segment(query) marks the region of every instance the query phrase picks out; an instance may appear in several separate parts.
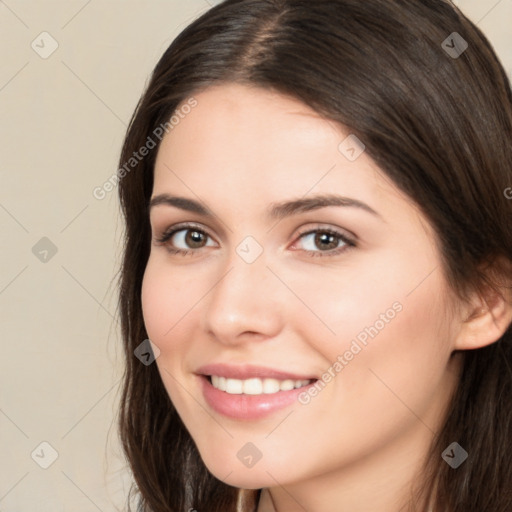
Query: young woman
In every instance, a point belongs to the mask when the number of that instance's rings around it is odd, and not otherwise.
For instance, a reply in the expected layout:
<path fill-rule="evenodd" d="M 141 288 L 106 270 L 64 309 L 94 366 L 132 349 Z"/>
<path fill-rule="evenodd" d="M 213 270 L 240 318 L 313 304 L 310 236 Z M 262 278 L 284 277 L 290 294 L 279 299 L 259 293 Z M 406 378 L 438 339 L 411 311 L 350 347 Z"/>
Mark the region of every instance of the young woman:
<path fill-rule="evenodd" d="M 512 93 L 505 73 L 485 36 L 448 1 L 366 0 L 227 0 L 198 18 L 176 38 L 157 65 L 128 129 L 120 160 L 119 193 L 127 228 L 120 284 L 120 309 L 127 366 L 120 412 L 120 435 L 136 484 L 140 512 L 314 512 L 337 511 L 506 512 L 512 510 L 512 200 Z"/>

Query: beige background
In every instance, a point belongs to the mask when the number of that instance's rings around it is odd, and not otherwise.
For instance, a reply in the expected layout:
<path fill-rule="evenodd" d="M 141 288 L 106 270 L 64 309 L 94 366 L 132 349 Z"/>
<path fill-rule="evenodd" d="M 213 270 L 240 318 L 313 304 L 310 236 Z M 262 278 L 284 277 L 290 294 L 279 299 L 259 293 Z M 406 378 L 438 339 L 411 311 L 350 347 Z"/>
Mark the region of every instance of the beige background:
<path fill-rule="evenodd" d="M 0 0 L 0 39 L 1 45 L 0 88 L 0 223 L 2 235 L 0 243 L 0 330 L 2 354 L 0 366 L 0 512 L 85 512 L 122 510 L 130 481 L 121 454 L 114 420 L 122 368 L 119 332 L 115 318 L 116 298 L 115 280 L 122 226 L 118 213 L 117 189 L 100 201 L 91 194 L 116 171 L 120 147 L 127 124 L 153 66 L 172 40 L 190 21 L 218 2 L 202 0 L 88 0 L 70 1 Z M 507 70 L 512 76 L 512 0 L 458 0 L 458 5 L 490 38 Z M 58 456 L 46 470 L 39 466 L 52 461 L 52 448 Z M 42 237 L 48 238 L 58 252 L 53 254 Z M 59 47 L 47 58 L 40 57 L 52 49 L 52 44 Z"/>

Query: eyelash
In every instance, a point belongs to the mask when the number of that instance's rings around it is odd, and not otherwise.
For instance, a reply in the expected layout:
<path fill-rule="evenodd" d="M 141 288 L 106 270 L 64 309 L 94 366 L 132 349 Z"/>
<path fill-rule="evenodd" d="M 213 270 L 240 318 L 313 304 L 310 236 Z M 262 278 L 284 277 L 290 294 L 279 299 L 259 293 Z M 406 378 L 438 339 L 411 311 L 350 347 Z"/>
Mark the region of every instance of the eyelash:
<path fill-rule="evenodd" d="M 340 232 L 330 228 L 319 228 L 306 230 L 299 233 L 297 239 L 300 239 L 305 236 L 314 233 L 325 233 L 334 236 L 342 241 L 345 245 L 338 248 L 325 251 L 304 251 L 309 257 L 328 257 L 335 256 L 352 248 L 356 247 L 356 243 Z M 194 224 L 188 223 L 184 223 L 169 229 L 162 233 L 162 235 L 156 239 L 156 243 L 165 245 L 172 237 L 175 234 L 184 230 L 195 230 L 208 237 L 212 238 L 207 232 Z M 186 256 L 201 249 L 179 249 L 171 246 L 167 246 L 167 250 L 173 254 L 182 256 Z"/>

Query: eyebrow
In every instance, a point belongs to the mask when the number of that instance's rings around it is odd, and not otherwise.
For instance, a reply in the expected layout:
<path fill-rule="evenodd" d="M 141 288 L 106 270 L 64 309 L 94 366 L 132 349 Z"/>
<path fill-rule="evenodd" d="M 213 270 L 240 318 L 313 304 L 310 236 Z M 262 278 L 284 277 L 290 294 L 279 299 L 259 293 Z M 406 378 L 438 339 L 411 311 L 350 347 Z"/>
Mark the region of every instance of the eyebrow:
<path fill-rule="evenodd" d="M 270 219 L 280 220 L 289 216 L 331 206 L 342 207 L 351 207 L 360 209 L 382 219 L 381 215 L 367 204 L 355 199 L 337 195 L 329 194 L 324 195 L 319 195 L 271 204 L 267 211 L 267 217 Z M 149 205 L 149 209 L 161 205 L 173 206 L 180 209 L 199 214 L 206 217 L 215 217 L 212 211 L 198 201 L 192 199 L 164 194 L 160 194 L 151 199 Z"/>

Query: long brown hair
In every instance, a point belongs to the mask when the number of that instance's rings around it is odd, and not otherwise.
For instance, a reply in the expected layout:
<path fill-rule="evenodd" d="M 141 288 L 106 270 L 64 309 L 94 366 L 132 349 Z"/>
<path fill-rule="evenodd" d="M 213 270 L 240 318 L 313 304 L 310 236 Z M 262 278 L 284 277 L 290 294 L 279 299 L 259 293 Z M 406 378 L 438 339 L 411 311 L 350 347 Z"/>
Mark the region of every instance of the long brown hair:
<path fill-rule="evenodd" d="M 448 0 L 228 0 L 207 11 L 179 34 L 162 56 L 131 119 L 120 157 L 121 168 L 189 97 L 212 84 L 238 82 L 275 90 L 300 100 L 325 117 L 347 127 L 365 143 L 367 153 L 386 175 L 417 204 L 437 233 L 445 277 L 462 301 L 473 290 L 493 289 L 500 293 L 498 282 L 489 278 L 491 269 L 508 283 L 511 279 L 512 245 L 512 203 L 504 192 L 512 186 L 512 95 L 509 81 L 487 38 Z M 240 491 L 216 479 L 207 469 L 167 394 L 155 364 L 145 366 L 134 355 L 134 349 L 147 338 L 141 310 L 141 283 L 150 250 L 151 231 L 147 209 L 153 183 L 153 171 L 158 146 L 119 178 L 119 195 L 126 224 L 124 254 L 120 276 L 119 306 L 126 363 L 119 419 L 120 438 L 135 480 L 140 512 L 168 512 L 186 511 L 235 512 Z M 433 495 L 433 510 L 455 512 L 508 512 L 512 511 L 512 330 L 510 325 L 500 340 L 483 348 L 465 351 L 461 379 L 443 426 L 434 438 L 424 469 L 423 498 Z M 441 452 L 455 440 L 471 455 L 456 471 L 441 458 Z M 247 511 L 257 503 L 258 490 L 243 493 L 250 498 Z M 467 48 L 453 38 L 456 31 L 467 43 Z"/>

